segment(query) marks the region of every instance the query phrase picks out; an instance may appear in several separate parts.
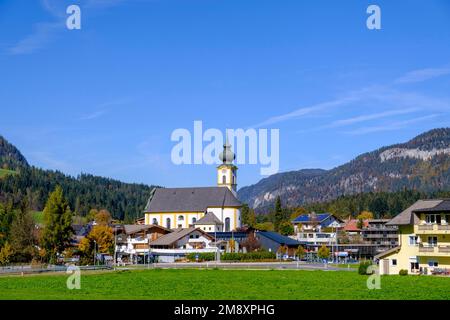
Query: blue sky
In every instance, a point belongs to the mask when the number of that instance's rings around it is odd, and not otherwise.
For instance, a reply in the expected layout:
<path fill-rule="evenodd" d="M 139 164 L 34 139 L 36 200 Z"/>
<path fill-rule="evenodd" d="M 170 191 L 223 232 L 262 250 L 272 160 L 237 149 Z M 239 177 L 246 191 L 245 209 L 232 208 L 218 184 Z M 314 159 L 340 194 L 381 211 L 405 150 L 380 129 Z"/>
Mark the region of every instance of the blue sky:
<path fill-rule="evenodd" d="M 280 129 L 280 171 L 308 168 L 330 168 L 345 163 L 359 154 L 390 144 L 406 141 L 416 135 L 432 128 L 450 126 L 450 3 L 445 0 L 423 1 L 360 1 L 188 0 L 86 0 L 0 1 L 0 133 L 21 150 L 31 164 L 48 169 L 57 169 L 72 175 L 85 172 L 127 181 L 170 186 L 206 186 L 215 184 L 215 167 L 208 165 L 173 165 L 170 159 L 172 130 L 179 128 L 193 129 L 193 120 L 202 120 L 205 128 L 246 128 L 250 126 Z M 65 27 L 66 9 L 69 4 L 79 4 L 82 14 L 82 30 L 69 30 Z M 371 31 L 366 28 L 366 8 L 371 4 L 379 4 L 382 14 L 382 30 Z M 240 187 L 261 180 L 259 165 L 240 166 L 238 181 Z"/>

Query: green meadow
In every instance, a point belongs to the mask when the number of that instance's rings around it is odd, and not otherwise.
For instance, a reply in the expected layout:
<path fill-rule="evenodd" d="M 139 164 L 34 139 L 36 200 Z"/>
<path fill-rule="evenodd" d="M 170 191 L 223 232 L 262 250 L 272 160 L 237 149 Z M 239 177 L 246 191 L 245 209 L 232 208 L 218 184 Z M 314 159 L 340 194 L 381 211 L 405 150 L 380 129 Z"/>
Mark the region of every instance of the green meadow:
<path fill-rule="evenodd" d="M 58 274 L 13 276 L 0 276 L 0 299 L 162 299 L 260 299 L 271 300 L 290 299 L 412 299 L 450 299 L 450 278 L 423 276 L 385 276 L 381 278 L 381 290 L 368 290 L 366 284 L 367 276 L 360 276 L 356 272 L 340 271 L 261 270 L 239 270 L 157 269 L 153 270 L 114 271 L 99 273 L 81 273 L 81 290 L 70 290 L 66 288 L 67 274 Z"/>

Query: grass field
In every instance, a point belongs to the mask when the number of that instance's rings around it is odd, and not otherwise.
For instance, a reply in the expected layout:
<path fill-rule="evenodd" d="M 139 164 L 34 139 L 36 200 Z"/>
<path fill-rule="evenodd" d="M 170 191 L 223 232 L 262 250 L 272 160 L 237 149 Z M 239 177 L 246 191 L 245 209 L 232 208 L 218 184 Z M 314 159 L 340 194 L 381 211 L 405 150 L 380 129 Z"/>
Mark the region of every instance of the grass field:
<path fill-rule="evenodd" d="M 3 169 L 0 168 L 0 178 L 1 178 L 7 175 L 11 174 L 15 174 L 16 172 L 11 170 Z"/>
<path fill-rule="evenodd" d="M 361 276 L 355 272 L 333 271 L 261 270 L 257 271 L 247 270 L 220 270 L 159 269 L 151 270 L 120 271 L 81 275 L 81 290 L 67 290 L 66 285 L 67 275 L 63 274 L 56 275 L 6 276 L 0 277 L 0 299 L 263 299 L 267 300 L 296 299 L 450 299 L 450 278 L 419 276 L 386 276 L 381 278 L 381 290 L 369 290 L 366 286 L 367 276 Z"/>

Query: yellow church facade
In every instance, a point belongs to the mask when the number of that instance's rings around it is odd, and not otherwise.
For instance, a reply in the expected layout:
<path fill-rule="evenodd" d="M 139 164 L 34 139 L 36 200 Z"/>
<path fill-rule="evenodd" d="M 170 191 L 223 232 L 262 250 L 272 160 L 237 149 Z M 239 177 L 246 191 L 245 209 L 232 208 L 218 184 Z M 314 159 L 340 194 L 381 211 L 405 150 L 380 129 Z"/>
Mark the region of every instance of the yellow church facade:
<path fill-rule="evenodd" d="M 217 168 L 217 186 L 213 187 L 169 188 L 163 188 L 155 189 L 151 195 L 144 212 L 145 216 L 145 224 L 149 224 L 160 225 L 170 229 L 181 228 L 187 228 L 191 226 L 195 226 L 200 228 L 205 231 L 231 231 L 239 229 L 242 225 L 241 218 L 241 204 L 237 198 L 237 168 L 233 163 L 235 156 L 227 142 L 224 146 L 224 150 L 219 156 L 222 162 Z M 217 222 L 215 227 L 200 224 L 206 214 L 210 214 L 214 216 L 213 220 Z"/>

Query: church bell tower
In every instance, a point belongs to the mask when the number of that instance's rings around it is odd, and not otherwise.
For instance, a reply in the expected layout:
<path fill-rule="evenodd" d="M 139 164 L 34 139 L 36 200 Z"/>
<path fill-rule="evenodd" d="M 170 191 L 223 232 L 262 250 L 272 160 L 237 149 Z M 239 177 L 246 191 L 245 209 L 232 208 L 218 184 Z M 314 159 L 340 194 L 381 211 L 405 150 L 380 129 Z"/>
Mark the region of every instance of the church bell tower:
<path fill-rule="evenodd" d="M 231 146 L 228 140 L 228 135 L 225 143 L 223 146 L 223 151 L 219 154 L 219 158 L 223 163 L 217 167 L 218 181 L 218 187 L 227 187 L 236 197 L 237 191 L 237 177 L 236 173 L 238 168 L 232 163 L 235 159 L 235 154 L 231 151 Z"/>

